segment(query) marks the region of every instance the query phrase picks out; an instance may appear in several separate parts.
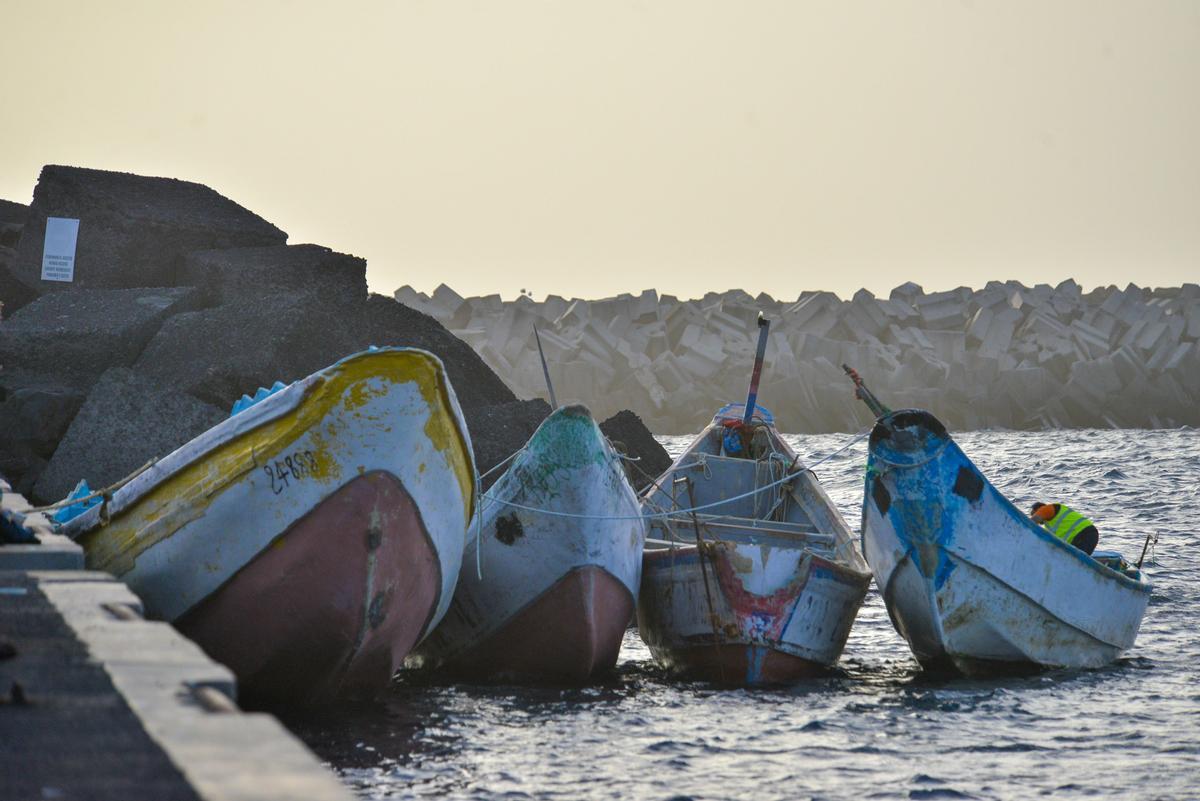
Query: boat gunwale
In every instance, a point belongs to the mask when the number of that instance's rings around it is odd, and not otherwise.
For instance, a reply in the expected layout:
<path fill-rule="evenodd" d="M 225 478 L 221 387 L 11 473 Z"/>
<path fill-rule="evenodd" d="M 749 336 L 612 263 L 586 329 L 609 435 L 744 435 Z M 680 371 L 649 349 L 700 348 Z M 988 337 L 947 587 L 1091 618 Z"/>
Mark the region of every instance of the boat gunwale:
<path fill-rule="evenodd" d="M 888 465 L 888 471 L 876 471 L 877 475 L 868 475 L 868 481 L 877 481 L 882 479 L 885 472 L 896 472 L 920 468 L 932 462 L 948 458 L 947 452 L 952 446 L 951 454 L 957 453 L 958 459 L 972 468 L 999 501 L 998 506 L 1008 516 L 1019 521 L 1026 531 L 1033 534 L 1040 542 L 1070 553 L 1081 565 L 1099 573 L 1101 577 L 1113 580 L 1130 589 L 1149 594 L 1153 586 L 1139 568 L 1140 579 L 1135 579 L 1094 559 L 1082 550 L 1056 537 L 1041 526 L 1033 523 L 1015 505 L 979 468 L 933 414 L 922 409 L 901 409 L 878 418 L 876 428 L 884 421 L 903 414 L 918 414 L 933 421 L 943 430 L 934 432 L 942 441 L 929 457 L 909 464 L 894 463 L 878 455 L 873 430 L 869 445 L 869 456 Z M 860 545 L 865 555 L 867 530 L 865 513 L 860 535 Z M 863 505 L 865 510 L 871 500 L 870 491 L 864 491 Z M 968 561 L 959 553 L 947 548 L 947 553 L 957 553 L 963 561 Z M 945 494 L 949 493 L 938 486 L 938 493 Z M 946 547 L 939 543 L 935 543 L 940 548 Z M 989 571 L 982 571 L 992 576 Z"/>
<path fill-rule="evenodd" d="M 438 389 L 446 411 L 453 421 L 469 467 L 475 472 L 473 450 L 462 412 L 447 376 L 444 363 L 436 354 L 420 348 L 396 346 L 357 351 L 297 381 L 237 414 L 232 414 L 159 459 L 112 492 L 106 514 L 111 521 L 124 514 L 157 489 L 216 452 L 301 409 L 330 379 L 329 372 L 359 358 L 413 354 L 432 361 Z M 103 504 L 95 504 L 62 526 L 62 532 L 74 540 L 82 539 L 108 523 L 102 516 Z M 468 521 L 479 503 L 473 483 L 468 492 Z M 196 441 L 210 435 L 212 439 L 194 451 L 187 451 Z M 229 430 L 212 433 L 224 428 Z"/>

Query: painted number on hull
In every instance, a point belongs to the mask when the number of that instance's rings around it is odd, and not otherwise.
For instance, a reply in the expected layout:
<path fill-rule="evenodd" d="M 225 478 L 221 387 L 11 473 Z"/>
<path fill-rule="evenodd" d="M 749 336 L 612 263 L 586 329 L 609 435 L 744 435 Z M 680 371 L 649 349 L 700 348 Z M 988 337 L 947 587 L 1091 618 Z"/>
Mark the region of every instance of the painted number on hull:
<path fill-rule="evenodd" d="M 273 464 L 264 465 L 263 470 L 269 476 L 273 493 L 279 494 L 289 487 L 292 480 L 300 480 L 314 476 L 317 469 L 317 460 L 315 454 L 311 451 L 299 451 L 280 459 L 274 460 Z"/>

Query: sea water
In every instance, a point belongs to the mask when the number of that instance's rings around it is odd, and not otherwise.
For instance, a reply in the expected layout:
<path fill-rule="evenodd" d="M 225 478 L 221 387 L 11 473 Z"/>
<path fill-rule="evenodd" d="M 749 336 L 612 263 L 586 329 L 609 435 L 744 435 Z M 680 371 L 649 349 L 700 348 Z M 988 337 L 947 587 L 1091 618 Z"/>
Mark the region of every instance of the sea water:
<path fill-rule="evenodd" d="M 1155 587 L 1136 645 L 1122 659 L 1103 669 L 1048 672 L 1025 678 L 965 679 L 930 678 L 922 673 L 891 624 L 874 585 L 855 623 L 838 668 L 831 675 L 783 689 L 729 690 L 666 679 L 634 632 L 627 634 L 615 676 L 580 689 L 432 684 L 403 680 L 380 702 L 288 721 L 361 798 L 752 799 L 839 799 L 1200 798 L 1200 541 L 1196 523 L 1200 492 L 1200 430 L 1060 432 L 978 431 L 954 436 L 987 477 L 1023 509 L 1035 500 L 1066 502 L 1097 522 L 1101 549 L 1121 551 L 1135 563 L 1149 534 L 1157 536 L 1143 568 Z M 860 442 L 816 467 L 816 473 L 852 528 L 859 530 L 866 442 Z M 849 442 L 849 435 L 791 436 L 788 441 L 811 464 Z M 663 437 L 673 456 L 688 444 L 688 437 Z"/>

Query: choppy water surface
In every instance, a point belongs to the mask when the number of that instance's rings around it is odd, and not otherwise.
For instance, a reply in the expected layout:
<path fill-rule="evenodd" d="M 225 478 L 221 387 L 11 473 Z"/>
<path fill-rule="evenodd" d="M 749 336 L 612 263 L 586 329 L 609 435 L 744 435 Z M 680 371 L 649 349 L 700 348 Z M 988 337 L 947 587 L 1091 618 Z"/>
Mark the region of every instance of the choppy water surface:
<path fill-rule="evenodd" d="M 1117 549 L 1136 561 L 1148 530 L 1162 533 L 1145 569 L 1156 587 L 1137 644 L 1119 663 L 1101 670 L 1053 672 L 1027 678 L 933 680 L 923 676 L 893 628 L 874 586 L 854 626 L 837 674 L 783 690 L 731 691 L 666 681 L 635 634 L 627 635 L 617 674 L 602 685 L 570 690 L 401 683 L 381 702 L 290 723 L 361 797 L 544 798 L 745 798 L 766 799 L 1111 797 L 1115 798 L 1200 798 L 1200 636 L 1200 583 L 1196 507 L 1200 502 L 1200 430 L 1179 431 L 971 432 L 955 436 L 988 477 L 1019 504 L 1064 499 L 1097 521 L 1103 549 Z M 852 528 L 859 527 L 864 441 L 817 468 L 817 473 Z M 814 462 L 850 439 L 842 434 L 790 438 L 799 452 Z M 687 438 L 663 438 L 674 455 L 687 444 Z"/>

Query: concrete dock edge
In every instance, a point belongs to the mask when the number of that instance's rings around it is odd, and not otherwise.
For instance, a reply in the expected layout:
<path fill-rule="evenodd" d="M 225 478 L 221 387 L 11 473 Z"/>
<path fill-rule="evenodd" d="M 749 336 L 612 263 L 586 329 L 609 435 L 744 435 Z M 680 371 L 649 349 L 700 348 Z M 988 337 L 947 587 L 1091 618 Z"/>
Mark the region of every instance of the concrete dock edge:
<path fill-rule="evenodd" d="M 0 545 L 0 582 L 18 595 L 42 594 L 94 662 L 100 666 L 150 739 L 159 747 L 199 798 L 209 801 L 265 801 L 269 799 L 310 799 L 314 801 L 346 801 L 352 794 L 299 740 L 268 714 L 242 712 L 236 705 L 236 680 L 229 670 L 208 658 L 201 649 L 165 623 L 144 620 L 142 602 L 122 583 L 108 574 L 82 569 L 83 557 L 78 545 L 52 533 L 47 522 L 28 518 L 42 545 Z M 5 508 L 16 508 L 25 502 L 3 485 Z M 15 641 L 19 661 L 23 643 Z M 47 565 L 74 569 L 44 569 Z"/>

